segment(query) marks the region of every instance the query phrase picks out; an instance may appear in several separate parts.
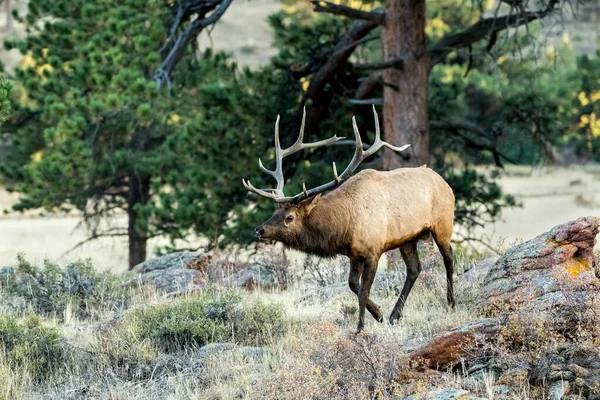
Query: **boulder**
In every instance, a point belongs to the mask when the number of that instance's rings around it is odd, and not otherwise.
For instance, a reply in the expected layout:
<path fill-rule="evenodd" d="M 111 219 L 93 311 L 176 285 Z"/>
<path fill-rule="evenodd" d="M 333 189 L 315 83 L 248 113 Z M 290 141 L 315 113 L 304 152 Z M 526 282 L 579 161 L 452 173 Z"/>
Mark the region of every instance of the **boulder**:
<path fill-rule="evenodd" d="M 410 357 L 421 362 L 428 368 L 445 369 L 452 367 L 460 363 L 463 358 L 467 353 L 472 357 L 476 348 L 498 334 L 501 328 L 500 321 L 495 318 L 484 318 L 470 322 L 459 327 L 443 333 L 434 337 L 428 342 L 411 353 Z"/>
<path fill-rule="evenodd" d="M 487 275 L 495 264 L 497 260 L 497 257 L 492 257 L 484 259 L 478 262 L 473 265 L 463 273 L 459 280 L 464 282 L 463 286 L 465 290 L 477 289 L 482 285 Z"/>
<path fill-rule="evenodd" d="M 125 287 L 137 284 L 151 285 L 164 292 L 170 297 L 182 295 L 189 293 L 200 291 L 203 287 L 207 272 L 208 266 L 211 261 L 211 256 L 194 252 L 178 252 L 150 259 L 134 267 L 132 271 L 137 274 L 137 278 L 124 283 Z"/>
<path fill-rule="evenodd" d="M 237 287 L 252 291 L 257 287 L 268 288 L 275 286 L 277 283 L 277 277 L 274 271 L 266 265 L 259 263 L 253 263 L 238 271 L 230 275 L 223 278 L 223 284 Z"/>
<path fill-rule="evenodd" d="M 562 293 L 566 282 L 573 288 L 586 287 L 595 280 L 595 263 L 593 251 L 600 225 L 600 218 L 592 217 L 584 217 L 555 227 L 542 235 L 511 248 L 493 264 L 483 280 L 482 297 L 493 304 L 508 302 L 531 302 L 533 310 L 543 311 L 564 301 Z"/>
<path fill-rule="evenodd" d="M 136 273 L 143 274 L 158 270 L 164 270 L 173 268 L 190 269 L 206 272 L 208 267 L 212 260 L 212 256 L 195 252 L 185 251 L 168 254 L 150 259 L 135 266 L 132 271 Z"/>

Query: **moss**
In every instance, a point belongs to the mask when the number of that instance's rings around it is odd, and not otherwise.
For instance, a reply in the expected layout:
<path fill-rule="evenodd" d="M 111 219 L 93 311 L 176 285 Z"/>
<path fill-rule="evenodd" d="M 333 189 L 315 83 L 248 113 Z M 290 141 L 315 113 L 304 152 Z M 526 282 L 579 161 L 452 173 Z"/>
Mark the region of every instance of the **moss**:
<path fill-rule="evenodd" d="M 246 345 L 260 345 L 268 343 L 275 338 L 283 335 L 286 326 L 283 306 L 279 305 L 246 300 L 238 289 L 221 290 L 212 288 L 196 297 L 176 300 L 172 302 L 130 312 L 119 329 L 122 335 L 132 340 L 148 340 L 163 351 L 175 351 L 191 346 L 201 346 L 213 342 L 233 342 Z"/>
<path fill-rule="evenodd" d="M 0 364 L 5 364 L 12 370 L 17 372 L 21 371 L 29 373 L 38 380 L 42 380 L 55 372 L 63 364 L 65 355 L 61 346 L 62 339 L 57 329 L 43 325 L 41 319 L 36 316 L 29 316 L 23 319 L 12 316 L 5 315 L 0 317 L 0 349 L 2 353 Z"/>

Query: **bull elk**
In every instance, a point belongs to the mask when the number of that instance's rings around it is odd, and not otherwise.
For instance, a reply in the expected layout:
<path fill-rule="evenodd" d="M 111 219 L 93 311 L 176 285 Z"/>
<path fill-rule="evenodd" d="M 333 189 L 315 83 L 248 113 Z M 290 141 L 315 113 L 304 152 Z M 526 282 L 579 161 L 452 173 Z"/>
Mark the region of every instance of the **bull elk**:
<path fill-rule="evenodd" d="M 344 255 L 350 258 L 349 287 L 358 297 L 359 304 L 358 333 L 364 328 L 365 307 L 377 321 L 384 322 L 381 308 L 368 297 L 374 280 L 380 256 L 385 252 L 399 248 L 407 269 L 406 282 L 388 320 L 392 324 L 401 318 L 405 302 L 421 270 L 416 241 L 433 236 L 443 258 L 447 279 L 447 302 L 454 308 L 452 250 L 450 241 L 453 229 L 455 199 L 452 190 L 440 175 L 426 167 L 397 169 L 390 171 L 363 170 L 351 177 L 362 161 L 383 147 L 401 152 L 411 145 L 395 147 L 381 140 L 377 113 L 373 107 L 375 126 L 375 142 L 365 150 L 354 117 L 352 121 L 355 138 L 355 149 L 353 159 L 339 176 L 334 161 L 333 166 L 334 180 L 309 190 L 304 185 L 301 193 L 288 197 L 283 190 L 285 181 L 282 170 L 282 162 L 284 158 L 303 149 L 326 146 L 344 138 L 336 137 L 312 143 L 304 143 L 303 138 L 306 113 L 304 113 L 298 140 L 286 150 L 281 148 L 279 136 L 279 115 L 275 127 L 275 170 L 270 170 L 264 167 L 259 158 L 259 165 L 261 170 L 276 180 L 278 186 L 274 189 L 257 189 L 249 181 L 243 180 L 243 184 L 248 191 L 276 201 L 280 206 L 270 219 L 255 229 L 255 235 L 260 240 L 278 241 L 291 248 L 324 257 Z M 323 191 L 335 189 L 326 195 L 321 197 Z"/>

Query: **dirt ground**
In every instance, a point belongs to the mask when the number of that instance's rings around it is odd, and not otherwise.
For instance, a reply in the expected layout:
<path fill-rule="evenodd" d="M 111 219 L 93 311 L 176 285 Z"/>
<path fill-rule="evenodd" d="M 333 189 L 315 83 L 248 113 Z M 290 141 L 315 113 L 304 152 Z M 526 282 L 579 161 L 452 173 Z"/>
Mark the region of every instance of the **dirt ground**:
<path fill-rule="evenodd" d="M 502 222 L 486 227 L 478 233 L 496 245 L 511 243 L 521 239 L 530 239 L 558 224 L 584 216 L 591 215 L 600 216 L 600 166 L 561 168 L 544 168 L 516 167 L 508 168 L 508 175 L 501 179 L 501 184 L 506 192 L 515 195 L 524 207 L 506 211 Z M 79 220 L 77 216 L 51 216 L 45 217 L 11 214 L 0 216 L 0 266 L 14 263 L 18 253 L 26 253 L 28 258 L 34 261 L 40 261 L 47 257 L 53 260 L 66 261 L 81 258 L 91 258 L 100 268 L 121 271 L 127 268 L 127 238 L 106 238 L 88 243 L 72 252 L 66 253 L 75 245 L 86 238 L 84 229 L 75 230 Z M 16 200 L 16 196 L 0 188 L 0 208 L 7 208 Z M 149 254 L 159 245 L 164 244 L 162 240 L 151 240 Z M 125 219 L 120 219 L 117 223 L 125 224 Z"/>

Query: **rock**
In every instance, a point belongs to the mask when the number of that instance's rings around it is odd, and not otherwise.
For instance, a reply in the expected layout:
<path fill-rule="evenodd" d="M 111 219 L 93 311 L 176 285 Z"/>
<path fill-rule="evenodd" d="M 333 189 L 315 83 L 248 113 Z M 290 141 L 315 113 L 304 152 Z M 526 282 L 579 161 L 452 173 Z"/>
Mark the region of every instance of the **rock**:
<path fill-rule="evenodd" d="M 492 388 L 494 394 L 494 398 L 505 399 L 503 398 L 508 398 L 508 395 L 511 389 L 508 385 L 497 385 Z"/>
<path fill-rule="evenodd" d="M 184 251 L 167 254 L 163 256 L 152 258 L 135 266 L 132 271 L 134 272 L 143 274 L 158 270 L 164 270 L 174 268 L 198 270 L 205 273 L 212 260 L 212 256 L 205 254 L 201 254 L 197 252 Z"/>
<path fill-rule="evenodd" d="M 133 279 L 123 284 L 125 286 L 131 286 L 136 284 L 151 285 L 166 293 L 168 297 L 175 297 L 195 292 L 201 291 L 206 278 L 208 266 L 212 259 L 210 255 L 202 254 L 195 252 L 178 252 L 150 259 L 134 267 L 133 272 L 138 274 L 137 279 Z"/>
<path fill-rule="evenodd" d="M 460 389 L 442 389 L 444 390 L 431 391 L 425 394 L 424 396 L 416 394 L 406 397 L 405 400 L 468 400 L 473 398 L 470 392 L 466 390 Z"/>
<path fill-rule="evenodd" d="M 576 376 L 580 378 L 587 378 L 591 376 L 592 375 L 590 370 L 573 363 L 572 363 L 567 366 L 568 370 Z"/>
<path fill-rule="evenodd" d="M 258 263 L 254 263 L 247 266 L 243 269 L 232 274 L 224 278 L 223 284 L 234 286 L 252 291 L 258 286 L 264 288 L 274 287 L 277 283 L 277 278 L 274 271 L 266 265 Z"/>
<path fill-rule="evenodd" d="M 529 370 L 522 368 L 516 368 L 505 372 L 501 375 L 497 381 L 498 384 L 506 385 L 519 386 L 523 384 L 528 381 L 529 375 Z"/>
<path fill-rule="evenodd" d="M 469 290 L 474 289 L 480 287 L 483 283 L 485 278 L 491 269 L 497 261 L 497 257 L 491 257 L 481 261 L 477 263 L 467 270 L 464 273 L 459 279 L 464 280 L 464 289 Z"/>
<path fill-rule="evenodd" d="M 574 289 L 579 285 L 583 286 L 597 280 L 594 273 L 595 263 L 593 251 L 600 224 L 600 218 L 592 217 L 585 217 L 555 227 L 551 230 L 533 239 L 511 248 L 491 267 L 484 280 L 482 294 L 490 303 L 517 302 L 531 302 L 533 310 L 541 311 L 566 302 L 562 294 L 563 285 L 567 280 Z"/>
<path fill-rule="evenodd" d="M 570 381 L 574 379 L 575 378 L 575 374 L 573 372 L 569 371 L 564 371 L 560 370 L 562 371 L 553 371 L 549 373 L 548 377 L 549 381 L 553 382 L 558 381 Z"/>
<path fill-rule="evenodd" d="M 124 285 L 128 286 L 134 283 L 139 283 L 145 285 L 151 285 L 164 292 L 170 297 L 172 297 L 199 291 L 203 288 L 204 276 L 200 271 L 191 269 L 184 269 L 180 267 L 173 267 L 165 269 L 156 269 L 146 273 L 140 274 L 138 280 L 130 281 Z"/>
<path fill-rule="evenodd" d="M 558 381 L 552 383 L 549 388 L 548 396 L 548 400 L 560 400 L 564 398 L 569 392 L 570 387 L 569 382 L 565 381 Z"/>
<path fill-rule="evenodd" d="M 411 353 L 410 358 L 417 360 L 421 360 L 428 368 L 444 369 L 451 367 L 459 363 L 468 350 L 471 357 L 475 349 L 480 346 L 492 337 L 494 337 L 500 332 L 500 323 L 498 319 L 494 318 L 486 318 L 473 321 L 447 332 L 445 332 L 433 338 L 428 342 Z"/>

